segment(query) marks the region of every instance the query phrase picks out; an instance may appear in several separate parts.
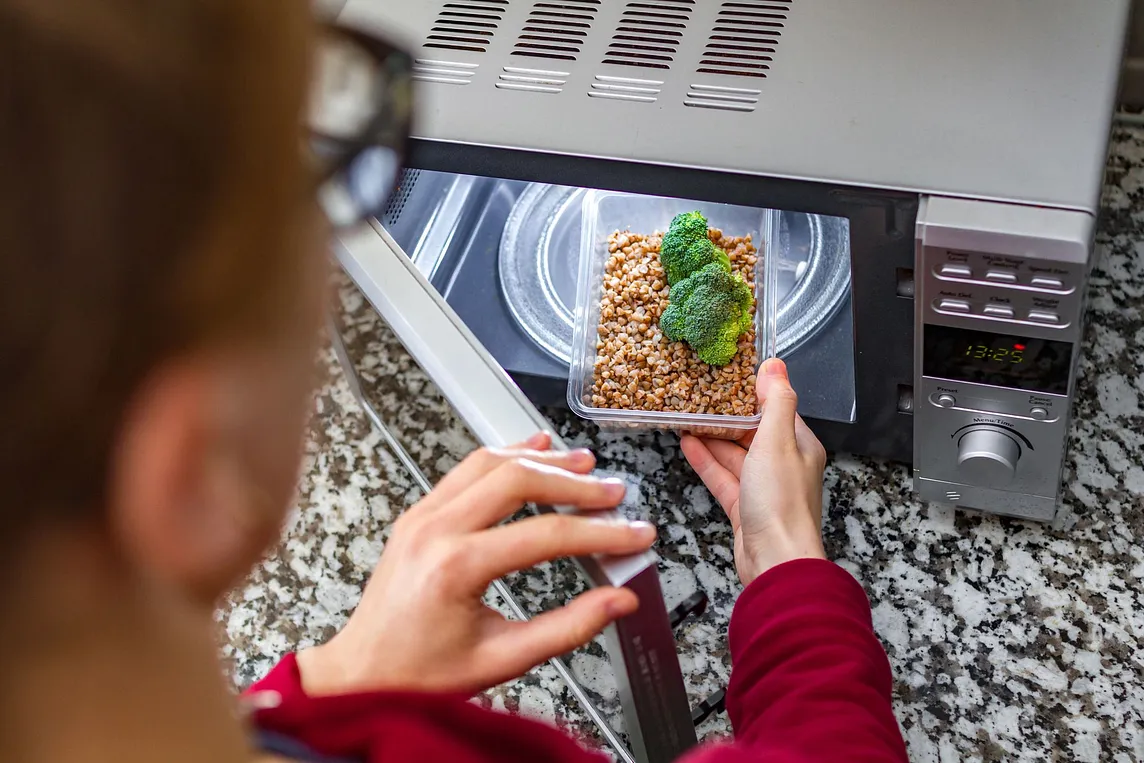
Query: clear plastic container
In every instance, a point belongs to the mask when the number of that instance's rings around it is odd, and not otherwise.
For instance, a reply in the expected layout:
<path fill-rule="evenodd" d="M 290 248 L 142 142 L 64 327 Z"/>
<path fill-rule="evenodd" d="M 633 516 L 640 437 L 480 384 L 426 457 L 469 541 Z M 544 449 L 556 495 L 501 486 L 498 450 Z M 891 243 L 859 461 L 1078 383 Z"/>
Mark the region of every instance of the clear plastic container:
<path fill-rule="evenodd" d="M 755 268 L 755 331 L 757 358 L 760 363 L 775 354 L 776 307 L 773 301 L 775 274 L 770 253 L 773 234 L 778 228 L 778 213 L 772 210 L 669 198 L 634 195 L 603 191 L 589 191 L 584 199 L 579 273 L 568 397 L 568 405 L 577 415 L 595 422 L 605 431 L 642 431 L 665 430 L 732 439 L 758 426 L 762 414 L 746 416 L 593 407 L 592 396 L 605 266 L 609 258 L 608 237 L 617 230 L 647 235 L 666 231 L 675 215 L 698 210 L 707 218 L 710 227 L 723 230 L 726 235 L 741 236 L 751 235 L 758 253 Z"/>

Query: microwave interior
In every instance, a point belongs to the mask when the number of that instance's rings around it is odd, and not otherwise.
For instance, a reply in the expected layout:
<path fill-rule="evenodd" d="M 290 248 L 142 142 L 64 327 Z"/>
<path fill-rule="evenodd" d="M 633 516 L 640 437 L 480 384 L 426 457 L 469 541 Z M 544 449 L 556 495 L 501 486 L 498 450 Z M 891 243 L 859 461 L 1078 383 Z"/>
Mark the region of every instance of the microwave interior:
<path fill-rule="evenodd" d="M 584 210 L 593 189 L 426 170 L 408 169 L 380 222 L 486 348 L 539 407 L 560 406 L 565 401 L 572 351 Z M 760 248 L 773 276 L 776 355 L 785 360 L 800 395 L 800 412 L 808 418 L 849 424 L 856 420 L 855 350 L 849 219 L 805 212 L 776 210 L 778 223 Z M 625 230 L 647 234 L 665 229 L 670 219 L 649 216 L 632 193 L 631 213 L 612 220 Z M 661 207 L 678 214 L 695 208 L 692 199 L 674 198 Z M 744 218 L 763 211 L 740 206 Z"/>

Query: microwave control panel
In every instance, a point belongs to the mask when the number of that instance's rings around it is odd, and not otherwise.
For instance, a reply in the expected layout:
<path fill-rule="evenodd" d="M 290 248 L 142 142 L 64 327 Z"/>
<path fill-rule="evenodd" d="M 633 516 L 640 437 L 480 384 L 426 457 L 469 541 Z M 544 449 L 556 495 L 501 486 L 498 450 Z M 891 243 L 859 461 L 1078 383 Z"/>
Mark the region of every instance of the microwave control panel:
<path fill-rule="evenodd" d="M 950 503 L 987 512 L 1047 521 L 1055 517 L 1068 438 L 1071 406 L 1080 347 L 1094 220 L 1083 212 L 934 197 L 923 199 L 917 223 L 914 418 L 914 487 L 923 499 Z"/>

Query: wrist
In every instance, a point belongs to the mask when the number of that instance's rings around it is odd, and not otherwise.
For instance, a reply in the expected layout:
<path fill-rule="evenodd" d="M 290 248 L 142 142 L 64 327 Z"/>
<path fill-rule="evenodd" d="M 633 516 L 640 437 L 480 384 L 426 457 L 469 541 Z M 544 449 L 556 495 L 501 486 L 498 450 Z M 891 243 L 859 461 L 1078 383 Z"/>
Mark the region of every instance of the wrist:
<path fill-rule="evenodd" d="M 391 691 L 425 691 L 429 688 L 424 685 L 423 676 L 412 675 L 392 665 L 384 666 L 371 662 L 369 655 L 377 648 L 376 644 L 364 645 L 342 630 L 326 643 L 300 651 L 296 657 L 303 691 L 310 697 L 332 696 L 366 692 Z"/>
<path fill-rule="evenodd" d="M 332 640 L 325 644 L 298 651 L 296 658 L 303 691 L 307 696 L 316 697 L 352 693 L 351 682 L 338 655 L 338 649 Z"/>
<path fill-rule="evenodd" d="M 787 528 L 773 528 L 768 530 L 765 542 L 755 544 L 745 543 L 744 548 L 746 559 L 741 571 L 742 583 L 747 585 L 766 572 L 784 563 L 800 559 L 827 559 L 821 536 L 816 527 L 791 529 Z"/>

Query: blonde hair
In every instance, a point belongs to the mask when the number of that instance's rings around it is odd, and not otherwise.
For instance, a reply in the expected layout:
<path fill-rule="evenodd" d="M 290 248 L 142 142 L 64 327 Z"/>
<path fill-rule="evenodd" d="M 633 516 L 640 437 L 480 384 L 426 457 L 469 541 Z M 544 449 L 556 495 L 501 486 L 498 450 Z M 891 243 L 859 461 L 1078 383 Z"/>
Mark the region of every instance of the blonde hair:
<path fill-rule="evenodd" d="M 296 0 L 0 0 L 0 322 L 0 524 L 0 537 L 40 516 L 67 517 L 97 510 L 103 503 L 109 451 L 131 395 L 157 363 L 227 332 L 243 331 L 288 309 L 288 277 L 300 270 L 289 221 L 298 217 L 307 182 L 299 151 L 310 32 L 308 5 Z"/>

